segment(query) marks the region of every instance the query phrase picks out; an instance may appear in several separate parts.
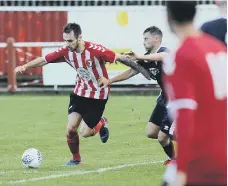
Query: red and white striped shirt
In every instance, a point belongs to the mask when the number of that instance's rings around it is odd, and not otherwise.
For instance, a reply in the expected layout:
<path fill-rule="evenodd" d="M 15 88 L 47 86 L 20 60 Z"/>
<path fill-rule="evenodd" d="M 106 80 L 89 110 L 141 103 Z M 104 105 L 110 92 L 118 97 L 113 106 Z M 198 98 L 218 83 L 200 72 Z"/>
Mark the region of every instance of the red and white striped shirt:
<path fill-rule="evenodd" d="M 75 52 L 71 52 L 67 47 L 63 47 L 53 52 L 48 54 L 44 57 L 47 62 L 50 63 L 66 62 L 77 71 L 76 82 L 74 93 L 79 96 L 96 99 L 107 99 L 109 92 L 109 87 L 101 88 L 98 84 L 98 80 L 100 76 L 102 76 L 108 79 L 108 74 L 105 66 L 105 62 L 111 62 L 111 63 L 115 61 L 115 52 L 112 51 L 98 44 L 94 44 L 90 42 L 85 42 L 85 48 L 83 52 L 79 53 Z"/>

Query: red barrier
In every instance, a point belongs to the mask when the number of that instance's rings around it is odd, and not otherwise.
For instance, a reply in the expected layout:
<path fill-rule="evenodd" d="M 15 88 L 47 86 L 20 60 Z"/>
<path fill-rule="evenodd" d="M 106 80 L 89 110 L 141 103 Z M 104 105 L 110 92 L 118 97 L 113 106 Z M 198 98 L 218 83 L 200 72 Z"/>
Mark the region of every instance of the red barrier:
<path fill-rule="evenodd" d="M 16 52 L 14 46 L 13 47 L 14 42 L 14 38 L 8 38 L 7 41 L 7 50 L 8 56 L 7 54 L 8 58 L 8 91 L 10 92 L 14 92 L 16 89 L 16 73 L 15 75 L 14 70 L 16 67 Z"/>
<path fill-rule="evenodd" d="M 2 11 L 0 14 L 0 42 L 6 42 L 7 38 L 12 37 L 15 39 L 15 42 L 57 42 L 62 41 L 62 28 L 67 22 L 67 11 L 52 11 L 48 12 L 36 11 L 14 11 Z M 16 52 L 16 65 L 20 65 L 28 62 L 28 56 L 25 55 L 26 52 L 31 53 L 35 57 L 41 55 L 41 48 L 29 47 L 24 47 L 18 48 L 23 50 L 20 54 Z M 8 69 L 6 50 L 4 48 L 0 48 L 0 75 L 7 75 Z M 42 71 L 41 67 L 36 69 L 30 70 L 29 69 L 28 74 L 35 75 L 42 75 Z M 24 62 L 21 58 L 25 58 Z"/>

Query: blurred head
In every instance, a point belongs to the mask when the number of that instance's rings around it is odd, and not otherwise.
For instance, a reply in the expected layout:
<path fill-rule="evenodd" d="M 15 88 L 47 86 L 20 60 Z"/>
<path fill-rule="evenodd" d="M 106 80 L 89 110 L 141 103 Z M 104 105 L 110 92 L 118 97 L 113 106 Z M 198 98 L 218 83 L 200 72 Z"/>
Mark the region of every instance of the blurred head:
<path fill-rule="evenodd" d="M 163 36 L 162 32 L 159 28 L 155 26 L 152 26 L 148 28 L 143 32 L 143 41 L 144 39 L 143 43 L 146 50 L 146 51 L 150 51 L 154 49 L 155 48 L 159 47 L 162 41 L 162 36 Z"/>
<path fill-rule="evenodd" d="M 82 35 L 81 37 L 82 32 L 80 27 L 81 26 L 75 23 L 68 23 L 68 24 L 64 26 L 63 31 L 63 40 L 65 41 L 66 45 L 69 49 L 70 51 L 74 51 L 78 48 L 79 44 L 82 39 Z"/>
<path fill-rule="evenodd" d="M 181 27 L 186 25 L 187 24 L 193 24 L 193 20 L 196 13 L 196 1 L 167 1 L 167 13 L 169 26 L 172 32 L 176 33 L 176 26 Z"/>

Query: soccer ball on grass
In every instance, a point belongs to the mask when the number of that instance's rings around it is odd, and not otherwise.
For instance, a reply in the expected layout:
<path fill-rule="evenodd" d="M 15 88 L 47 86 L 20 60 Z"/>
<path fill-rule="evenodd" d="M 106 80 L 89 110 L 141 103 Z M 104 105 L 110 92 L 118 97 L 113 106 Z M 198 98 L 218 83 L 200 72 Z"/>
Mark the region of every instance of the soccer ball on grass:
<path fill-rule="evenodd" d="M 39 168 L 41 164 L 43 159 L 42 155 L 40 151 L 34 148 L 30 148 L 26 150 L 25 150 L 22 156 L 21 162 L 22 160 L 22 165 L 27 168 Z"/>

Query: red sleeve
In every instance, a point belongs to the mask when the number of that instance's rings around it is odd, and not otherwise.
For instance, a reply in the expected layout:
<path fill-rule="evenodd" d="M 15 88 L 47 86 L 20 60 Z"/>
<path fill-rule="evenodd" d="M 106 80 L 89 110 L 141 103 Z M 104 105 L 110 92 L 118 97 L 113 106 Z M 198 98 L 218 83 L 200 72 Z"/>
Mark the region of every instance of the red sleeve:
<path fill-rule="evenodd" d="M 115 62 L 116 56 L 115 52 L 114 52 L 111 50 L 104 47 L 105 50 L 103 56 L 105 61 L 108 62 L 112 63 Z"/>
<path fill-rule="evenodd" d="M 194 76 L 197 76 L 194 73 L 194 69 L 190 60 L 188 59 L 184 59 L 177 54 L 174 61 L 174 57 L 164 59 L 164 73 L 165 71 L 164 82 L 165 82 L 167 95 L 169 96 L 170 101 L 169 106 L 171 107 L 172 113 L 176 122 L 176 129 L 178 146 L 177 157 L 177 167 L 179 171 L 187 172 L 187 166 L 189 158 L 188 156 L 189 154 L 188 150 L 189 144 L 189 140 L 191 140 L 191 130 L 194 126 L 194 121 L 195 111 L 197 107 L 197 104 L 195 96 L 195 90 L 196 88 Z"/>
<path fill-rule="evenodd" d="M 60 48 L 57 50 L 44 56 L 44 59 L 47 61 L 45 62 L 51 63 L 66 62 L 66 60 L 68 53 L 68 49 L 63 47 L 61 48 Z"/>
<path fill-rule="evenodd" d="M 110 62 L 111 63 L 115 62 L 116 56 L 115 52 L 114 52 L 111 50 L 101 45 L 94 44 L 92 43 L 88 43 L 88 47 L 89 49 L 94 51 L 96 55 L 97 56 L 99 57 L 106 62 Z"/>

